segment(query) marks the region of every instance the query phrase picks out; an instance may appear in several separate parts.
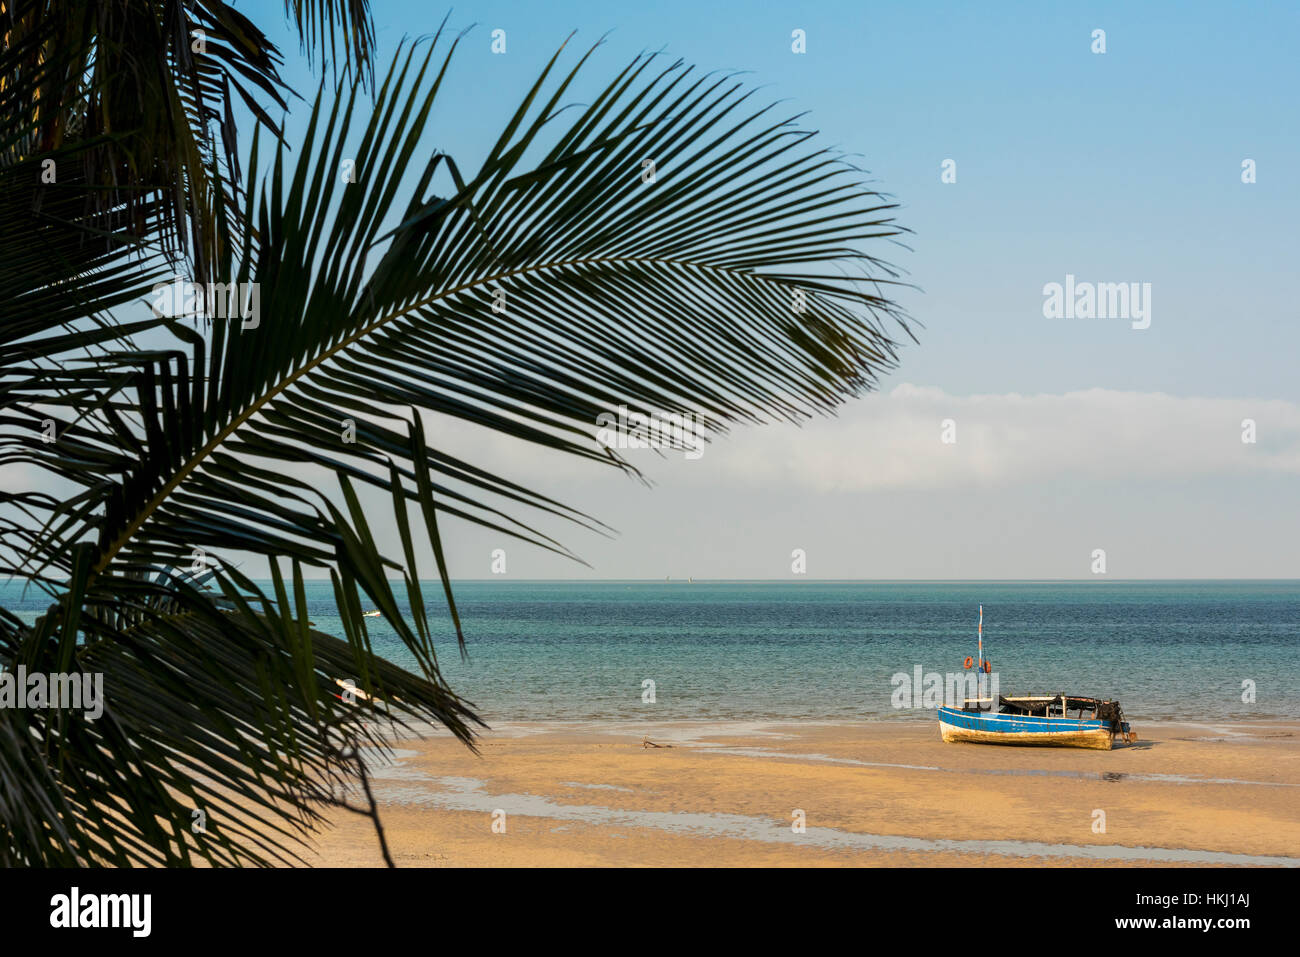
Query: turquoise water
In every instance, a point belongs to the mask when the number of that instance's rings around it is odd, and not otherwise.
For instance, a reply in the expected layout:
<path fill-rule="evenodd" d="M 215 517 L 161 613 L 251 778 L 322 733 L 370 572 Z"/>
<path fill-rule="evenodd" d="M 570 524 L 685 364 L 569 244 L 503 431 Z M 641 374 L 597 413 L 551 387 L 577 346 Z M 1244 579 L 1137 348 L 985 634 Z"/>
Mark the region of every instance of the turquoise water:
<path fill-rule="evenodd" d="M 1058 691 L 1118 698 L 1131 718 L 1300 718 L 1300 582 L 836 582 L 472 582 L 454 586 L 471 656 L 461 661 L 448 620 L 438 654 L 451 686 L 475 703 L 488 721 L 531 719 L 700 719 L 932 717 L 891 707 L 894 673 L 959 672 L 965 655 L 974 655 L 978 605 L 984 604 L 986 652 L 999 676 L 1001 692 Z M 310 585 L 310 616 L 320 630 L 342 635 L 329 583 Z M 377 652 L 403 665 L 412 661 L 382 619 L 366 619 Z M 0 601 L 29 618 L 40 603 L 19 601 L 15 584 L 0 585 Z M 429 608 L 441 608 L 441 587 L 434 581 L 423 586 Z M 1242 702 L 1242 681 L 1254 681 L 1256 701 Z M 654 680 L 655 703 L 642 702 L 644 679 Z"/>

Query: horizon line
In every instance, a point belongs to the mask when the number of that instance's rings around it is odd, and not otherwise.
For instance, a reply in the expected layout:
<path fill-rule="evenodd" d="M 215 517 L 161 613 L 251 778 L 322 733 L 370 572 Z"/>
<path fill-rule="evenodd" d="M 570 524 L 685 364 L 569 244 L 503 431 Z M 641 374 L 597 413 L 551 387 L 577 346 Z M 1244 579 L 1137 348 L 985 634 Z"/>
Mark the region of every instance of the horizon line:
<path fill-rule="evenodd" d="M 668 579 L 648 578 L 537 578 L 513 576 L 496 576 L 484 578 L 450 578 L 451 583 L 507 583 L 644 583 L 648 584 L 685 583 L 782 584 L 825 583 L 898 584 L 908 583 L 969 584 L 999 583 L 1046 584 L 1081 583 L 1206 582 L 1300 582 L 1300 577 L 1272 577 L 1124 578 L 1108 576 L 1104 578 L 916 578 L 879 579 L 867 578 L 701 578 L 697 579 L 692 576 Z M 307 581 L 331 581 L 328 577 L 307 577 Z M 441 583 L 441 578 L 422 578 L 418 581 Z M 404 577 L 386 578 L 389 582 L 404 582 Z M 254 581 L 272 581 L 258 578 Z"/>

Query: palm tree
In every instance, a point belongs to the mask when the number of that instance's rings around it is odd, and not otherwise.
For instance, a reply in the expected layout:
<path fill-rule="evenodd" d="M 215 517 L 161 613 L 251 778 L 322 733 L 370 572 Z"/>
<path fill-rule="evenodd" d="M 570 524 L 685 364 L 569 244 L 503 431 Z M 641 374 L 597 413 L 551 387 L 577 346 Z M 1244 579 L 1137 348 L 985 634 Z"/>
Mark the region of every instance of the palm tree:
<path fill-rule="evenodd" d="M 79 215 L 120 242 L 150 237 L 164 254 L 186 254 L 192 273 L 202 282 L 239 237 L 242 178 L 234 106 L 245 105 L 260 128 L 280 137 L 274 114 L 285 110 L 289 91 L 279 76 L 280 51 L 251 20 L 221 0 L 0 0 L 0 111 L 4 116 L 6 138 L 0 148 L 6 166 L 19 166 L 4 183 L 9 201 L 38 210 L 51 198 L 47 179 L 26 167 L 52 161 L 60 186 L 61 213 L 77 198 Z M 342 64 L 343 73 L 370 80 L 373 30 L 366 0 L 289 0 L 285 4 L 305 48 L 323 60 Z M 47 230 L 63 216 L 49 216 Z"/>
<path fill-rule="evenodd" d="M 102 673 L 107 704 L 96 722 L 68 712 L 0 709 L 0 864 L 267 864 L 291 859 L 327 804 L 342 802 L 378 820 L 372 800 L 358 807 L 340 788 L 367 784 L 361 754 L 420 722 L 438 722 L 472 747 L 480 718 L 441 678 L 433 643 L 440 626 L 420 596 L 417 541 L 430 543 L 458 644 L 465 647 L 438 526 L 449 515 L 569 556 L 571 551 L 533 526 L 539 514 L 605 529 L 579 510 L 447 453 L 427 425 L 436 414 L 639 475 L 633 465 L 593 440 L 596 419 L 612 407 L 700 415 L 713 436 L 738 423 L 805 420 L 869 389 L 896 358 L 893 325 L 906 334 L 908 320 L 886 293 L 896 274 L 861 245 L 898 235 L 889 204 L 849 162 L 724 75 L 705 75 L 658 55 L 637 56 L 586 105 L 565 113 L 563 99 L 591 51 L 564 73 L 552 57 L 475 174 L 465 177 L 450 155 L 420 146 L 458 42 L 443 33 L 402 50 L 368 101 L 357 72 L 320 91 L 295 161 L 277 139 L 268 162 L 253 137 L 234 242 L 214 245 L 213 274 L 258 287 L 257 322 L 153 315 L 122 323 L 107 310 L 148 294 L 168 260 L 157 244 L 136 255 L 66 241 L 67 274 L 52 283 L 0 262 L 0 281 L 23 291 L 6 313 L 0 348 L 0 465 L 9 475 L 0 526 L 0 570 L 49 596 L 48 609 L 32 624 L 0 608 L 0 664 L 45 673 Z M 327 636 L 309 626 L 305 585 L 309 571 L 330 576 L 346 634 Z M 373 654 L 362 609 L 377 608 L 419 664 L 411 673 Z M 390 501 L 401 550 L 381 548 L 361 499 L 366 487 Z M 248 579 L 227 557 L 239 551 L 264 557 L 273 575 L 269 588 Z M 356 675 L 357 700 L 339 700 L 338 679 Z M 191 829 L 194 811 L 203 810 L 207 830 Z"/>

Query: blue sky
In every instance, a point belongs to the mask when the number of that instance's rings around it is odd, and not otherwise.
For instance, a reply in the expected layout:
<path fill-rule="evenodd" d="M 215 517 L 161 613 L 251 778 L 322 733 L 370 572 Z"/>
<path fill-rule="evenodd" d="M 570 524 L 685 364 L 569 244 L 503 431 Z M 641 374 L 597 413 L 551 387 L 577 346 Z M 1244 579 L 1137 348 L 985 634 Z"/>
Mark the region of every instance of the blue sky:
<path fill-rule="evenodd" d="M 473 27 L 459 52 L 436 124 L 435 141 L 467 167 L 482 155 L 545 62 L 572 30 L 574 54 L 609 33 L 585 76 L 588 91 L 641 50 L 664 49 L 705 69 L 745 70 L 768 97 L 811 112 L 805 122 L 861 161 L 902 205 L 897 218 L 915 232 L 893 258 L 923 291 L 904 298 L 926 329 L 904 360 L 907 378 L 964 393 L 989 390 L 1054 391 L 1100 386 L 1203 395 L 1299 397 L 1295 364 L 1300 338 L 1299 307 L 1292 278 L 1300 248 L 1300 113 L 1293 102 L 1300 76 L 1292 44 L 1300 28 L 1297 4 L 1048 4 L 804 3 L 482 3 L 451 9 L 450 28 Z M 1068 273 L 1083 279 L 1152 282 L 1154 305 L 1152 328 L 1136 333 L 1119 324 L 1050 322 L 1041 317 L 1042 286 Z M 434 30 L 448 9 L 430 4 L 377 0 L 372 4 L 382 65 L 403 38 Z M 286 78 L 305 95 L 315 84 L 281 19 L 265 15 L 286 53 Z M 940 164 L 949 157 L 957 163 L 957 183 L 940 183 Z M 507 54 L 490 53 L 491 31 L 506 30 Z M 807 54 L 791 53 L 791 30 L 806 31 Z M 1241 161 L 1256 160 L 1258 182 L 1240 182 Z M 1092 30 L 1105 29 L 1107 53 L 1092 54 Z M 307 110 L 298 108 L 289 129 L 305 124 Z"/>
<path fill-rule="evenodd" d="M 914 232 L 890 257 L 919 288 L 901 299 L 924 327 L 876 399 L 854 405 L 836 426 L 757 430 L 691 464 L 672 460 L 650 468 L 661 487 L 648 494 L 614 474 L 577 473 L 532 451 L 466 441 L 489 465 L 528 476 L 623 530 L 613 544 L 562 531 L 600 577 L 785 577 L 792 547 L 816 548 L 811 577 L 1087 577 L 1092 546 L 1118 544 L 1117 577 L 1295 576 L 1300 573 L 1295 483 L 1300 474 L 1300 318 L 1295 285 L 1300 215 L 1300 115 L 1294 103 L 1300 73 L 1293 47 L 1300 23 L 1297 4 L 973 4 L 484 2 L 451 10 L 451 29 L 473 25 L 453 65 L 430 140 L 472 170 L 551 53 L 576 29 L 567 61 L 608 32 L 572 98 L 578 101 L 642 50 L 663 49 L 709 70 L 746 70 L 765 97 L 811 113 L 803 122 L 851 154 L 902 204 L 896 218 Z M 1151 326 L 1137 331 L 1122 319 L 1044 319 L 1043 286 L 1069 274 L 1081 281 L 1151 283 Z M 403 38 L 434 31 L 448 8 L 396 0 L 374 0 L 381 69 Z M 306 96 L 316 84 L 275 4 L 245 5 L 286 52 L 285 78 Z M 968 437 L 945 462 L 892 436 L 950 413 Z M 472 529 L 452 529 L 454 572 L 484 578 L 492 539 Z M 563 578 L 586 570 L 520 551 L 518 575 Z M 1247 415 L 1260 421 L 1259 445 L 1242 447 L 1239 424 Z M 308 109 L 299 103 L 288 125 L 291 142 L 306 123 Z M 1244 159 L 1256 161 L 1257 183 L 1240 181 Z M 506 54 L 490 50 L 494 29 L 506 30 Z M 794 29 L 805 31 L 807 53 L 791 52 Z M 939 179 L 944 160 L 956 161 L 957 182 Z M 1091 52 L 1095 29 L 1105 30 L 1106 53 Z"/>

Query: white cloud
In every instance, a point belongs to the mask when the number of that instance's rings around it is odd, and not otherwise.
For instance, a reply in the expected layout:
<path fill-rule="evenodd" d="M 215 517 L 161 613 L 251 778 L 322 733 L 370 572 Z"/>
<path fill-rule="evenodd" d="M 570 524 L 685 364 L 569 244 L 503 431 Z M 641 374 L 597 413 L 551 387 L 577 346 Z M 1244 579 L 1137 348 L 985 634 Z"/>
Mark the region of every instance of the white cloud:
<path fill-rule="evenodd" d="M 1300 405 L 1280 400 L 1178 397 L 1162 394 L 1092 389 L 1061 394 L 1022 395 L 1015 393 L 958 397 L 938 389 L 902 384 L 887 393 L 870 396 L 846 406 L 835 420 L 818 420 L 798 429 L 778 427 L 742 429 L 708 447 L 704 460 L 714 460 L 697 478 L 743 485 L 833 491 L 1009 486 L 1066 477 L 1114 480 L 1258 473 L 1300 473 Z M 1242 443 L 1243 419 L 1256 421 L 1257 443 Z M 956 443 L 941 442 L 943 420 L 955 420 Z M 691 480 L 692 468 L 674 468 L 673 481 Z"/>

